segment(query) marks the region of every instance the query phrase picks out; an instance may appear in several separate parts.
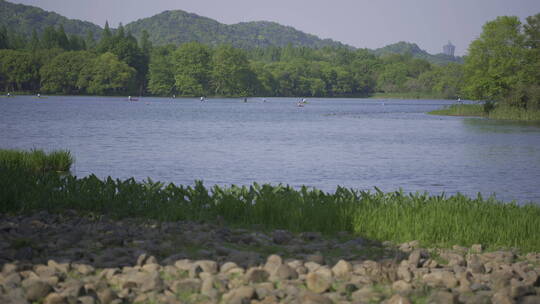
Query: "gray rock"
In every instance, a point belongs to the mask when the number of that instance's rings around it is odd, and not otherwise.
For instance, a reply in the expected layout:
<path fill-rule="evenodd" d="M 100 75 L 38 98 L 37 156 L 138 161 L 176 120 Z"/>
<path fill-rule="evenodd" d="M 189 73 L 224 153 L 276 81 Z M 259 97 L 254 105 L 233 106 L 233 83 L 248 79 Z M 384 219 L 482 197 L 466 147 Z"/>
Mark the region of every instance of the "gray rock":
<path fill-rule="evenodd" d="M 273 242 L 279 245 L 285 245 L 289 243 L 293 238 L 293 235 L 289 232 L 285 230 L 275 230 L 272 234 L 272 238 Z"/>
<path fill-rule="evenodd" d="M 368 285 L 352 293 L 351 298 L 353 301 L 363 303 L 373 303 L 371 302 L 377 303 L 381 302 L 382 298 L 382 294 L 374 290 L 371 286 Z"/>
<path fill-rule="evenodd" d="M 214 285 L 216 281 L 214 277 L 212 276 L 206 278 L 202 281 L 201 288 L 201 294 L 208 297 L 213 298 L 217 296 L 218 292 L 216 288 L 214 288 Z"/>
<path fill-rule="evenodd" d="M 435 291 L 429 298 L 427 302 L 427 303 L 432 304 L 453 304 L 457 303 L 457 297 L 453 294 L 451 292 L 443 291 Z"/>
<path fill-rule="evenodd" d="M 322 254 L 318 253 L 316 254 L 312 254 L 307 256 L 306 259 L 307 262 L 312 262 L 316 263 L 320 265 L 323 265 L 324 263 L 324 257 Z"/>
<path fill-rule="evenodd" d="M 483 246 L 480 244 L 473 244 L 471 247 L 470 252 L 475 253 L 482 253 L 483 249 Z"/>
<path fill-rule="evenodd" d="M 529 296 L 526 296 L 520 299 L 519 303 L 522 304 L 536 304 L 540 303 L 540 295 L 533 295 Z"/>
<path fill-rule="evenodd" d="M 423 276 L 423 281 L 428 285 L 434 287 L 440 287 L 453 288 L 457 286 L 458 282 L 458 281 L 452 272 L 444 271 L 440 270 L 442 271 L 438 271 L 427 274 Z"/>
<path fill-rule="evenodd" d="M 266 283 L 261 283 L 256 285 L 255 288 L 255 292 L 257 296 L 258 299 L 263 299 L 271 295 L 274 289 L 274 285 L 273 284 L 269 282 L 264 282 Z"/>
<path fill-rule="evenodd" d="M 230 269 L 237 268 L 238 268 L 238 265 L 236 263 L 232 262 L 225 262 L 220 268 L 220 273 L 225 274 L 223 273 L 227 273 Z"/>
<path fill-rule="evenodd" d="M 139 288 L 141 292 L 153 291 L 160 292 L 163 288 L 164 286 L 161 278 L 158 272 L 153 272 L 151 273 L 146 273 L 142 278 L 139 284 L 140 284 Z"/>
<path fill-rule="evenodd" d="M 245 275 L 245 278 L 248 283 L 261 283 L 267 281 L 270 276 L 270 275 L 266 270 L 258 268 L 249 268 Z"/>
<path fill-rule="evenodd" d="M 118 298 L 116 292 L 109 288 L 106 288 L 99 290 L 97 293 L 98 298 L 100 302 L 101 303 L 105 304 L 109 304 L 111 303 Z"/>
<path fill-rule="evenodd" d="M 78 297 L 77 302 L 79 304 L 95 304 L 96 302 L 94 298 L 90 296 L 89 296 Z"/>
<path fill-rule="evenodd" d="M 200 266 L 203 271 L 211 274 L 216 274 L 218 271 L 218 266 L 216 262 L 211 260 L 198 260 L 200 261 L 196 261 L 195 264 L 196 265 Z"/>
<path fill-rule="evenodd" d="M 416 249 L 411 252 L 408 259 L 409 265 L 412 267 L 419 267 L 423 264 L 420 263 L 428 256 L 426 251 L 424 250 Z"/>
<path fill-rule="evenodd" d="M 320 268 L 322 266 L 318 263 L 314 262 L 306 262 L 304 265 L 304 266 L 308 271 L 309 272 L 313 272 Z"/>
<path fill-rule="evenodd" d="M 234 289 L 223 295 L 223 299 L 224 303 L 233 304 L 238 304 L 249 303 L 249 302 L 253 297 L 255 293 L 254 288 L 251 286 L 241 286 L 241 287 Z"/>
<path fill-rule="evenodd" d="M 178 294 L 185 293 L 190 294 L 194 293 L 198 293 L 201 289 L 201 281 L 197 279 L 182 279 L 184 280 L 174 282 L 171 287 L 171 290 Z"/>
<path fill-rule="evenodd" d="M 42 299 L 52 290 L 51 286 L 42 280 L 33 278 L 29 278 L 22 281 L 22 285 L 25 291 L 26 299 L 30 301 L 38 301 Z"/>
<path fill-rule="evenodd" d="M 267 260 L 264 266 L 264 269 L 271 275 L 273 275 L 283 263 L 283 262 L 282 258 L 278 255 L 274 255 L 276 254 L 268 256 Z"/>
<path fill-rule="evenodd" d="M 322 293 L 328 290 L 332 284 L 332 280 L 331 276 L 324 274 L 316 272 L 310 272 L 306 277 L 306 282 L 308 289 L 314 292 L 318 293 Z"/>
<path fill-rule="evenodd" d="M 406 282 L 411 282 L 413 277 L 412 273 L 408 268 L 407 266 L 400 266 L 399 268 L 398 266 L 397 275 L 398 277 Z"/>
<path fill-rule="evenodd" d="M 336 264 L 332 269 L 332 271 L 335 277 L 342 280 L 347 280 L 351 277 L 352 271 L 352 265 L 348 262 L 344 260 L 339 260 Z"/>
<path fill-rule="evenodd" d="M 283 264 L 278 267 L 278 268 L 271 277 L 280 280 L 294 280 L 298 278 L 298 274 L 294 269 L 289 266 L 285 264 Z"/>
<path fill-rule="evenodd" d="M 392 289 L 399 292 L 407 292 L 411 290 L 412 290 L 412 284 L 409 283 L 403 280 L 399 280 L 392 283 Z"/>
<path fill-rule="evenodd" d="M 300 234 L 300 236 L 301 238 L 307 241 L 315 241 L 321 239 L 322 235 L 320 233 L 316 232 L 304 232 Z"/>
<path fill-rule="evenodd" d="M 300 297 L 300 300 L 302 304 L 332 304 L 333 302 L 327 296 L 323 295 L 313 292 L 307 291 L 303 291 Z"/>
<path fill-rule="evenodd" d="M 51 293 L 44 299 L 43 304 L 68 304 L 68 302 L 65 296 L 62 295 L 57 293 Z"/>
<path fill-rule="evenodd" d="M 411 302 L 408 298 L 404 296 L 399 294 L 396 294 L 386 301 L 386 304 L 411 304 Z"/>

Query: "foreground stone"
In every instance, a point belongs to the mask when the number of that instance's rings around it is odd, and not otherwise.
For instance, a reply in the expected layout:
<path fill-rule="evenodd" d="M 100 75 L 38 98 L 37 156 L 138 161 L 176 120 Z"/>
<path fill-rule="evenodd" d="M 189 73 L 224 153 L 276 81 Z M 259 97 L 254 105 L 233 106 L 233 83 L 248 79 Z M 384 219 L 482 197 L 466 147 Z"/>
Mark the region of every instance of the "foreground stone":
<path fill-rule="evenodd" d="M 57 215 L 42 212 L 31 215 L 0 216 L 0 303 L 108 303 L 368 303 L 405 304 L 419 301 L 433 303 L 540 303 L 540 253 L 521 255 L 511 251 L 485 252 L 481 245 L 477 244 L 467 248 L 455 246 L 451 249 L 422 249 L 416 241 L 395 246 L 351 238 L 342 242 L 325 238 L 317 233 L 296 234 L 283 230 L 277 230 L 268 234 L 208 224 L 186 222 L 164 223 L 131 219 L 116 221 L 103 217 L 93 218 L 80 216 L 76 213 Z"/>

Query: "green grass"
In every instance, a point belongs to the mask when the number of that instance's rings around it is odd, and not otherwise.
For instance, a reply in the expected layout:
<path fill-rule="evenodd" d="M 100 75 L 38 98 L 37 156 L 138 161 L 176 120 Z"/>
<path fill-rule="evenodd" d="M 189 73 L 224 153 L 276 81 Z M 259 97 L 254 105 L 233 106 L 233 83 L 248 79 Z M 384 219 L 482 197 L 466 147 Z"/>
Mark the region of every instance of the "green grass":
<path fill-rule="evenodd" d="M 447 99 L 437 94 L 432 93 L 412 92 L 404 92 L 384 93 L 378 92 L 370 96 L 370 98 L 381 99 L 381 98 L 392 99 Z"/>
<path fill-rule="evenodd" d="M 281 185 L 264 185 L 217 187 L 206 188 L 200 180 L 193 186 L 179 186 L 150 181 L 138 182 L 133 179 L 122 180 L 109 178 L 102 180 L 93 175 L 81 178 L 49 171 L 35 173 L 0 164 L 0 213 L 18 213 L 41 209 L 57 212 L 72 209 L 87 213 L 106 214 L 117 218 L 134 217 L 167 221 L 185 220 L 214 222 L 218 217 L 224 219 L 227 224 L 246 227 L 257 225 L 266 229 L 286 229 L 294 232 L 317 231 L 330 235 L 343 231 L 374 240 L 400 242 L 419 240 L 423 246 L 444 247 L 455 245 L 469 246 L 478 242 L 489 248 L 518 248 L 525 252 L 540 250 L 540 206 L 532 204 L 520 206 L 514 203 L 505 204 L 492 199 L 474 198 L 458 195 L 447 197 L 443 195 L 435 196 L 420 193 L 410 194 L 399 192 L 384 193 L 378 190 L 374 192 L 359 191 L 338 187 L 333 194 L 305 187 L 298 189 Z"/>
<path fill-rule="evenodd" d="M 483 104 L 454 104 L 450 106 L 439 110 L 435 110 L 428 113 L 434 115 L 457 116 L 474 116 L 487 117 L 491 119 L 519 121 L 536 122 L 540 121 L 540 110 L 528 110 L 516 107 L 505 106 L 503 105 L 496 106 L 488 113 L 486 113 Z"/>
<path fill-rule="evenodd" d="M 528 110 L 521 108 L 505 106 L 499 106 L 489 113 L 489 118 L 503 120 L 525 121 L 532 122 L 540 122 L 540 110 Z"/>
<path fill-rule="evenodd" d="M 6 150 L 0 149 L 0 166 L 15 168 L 25 170 L 29 170 L 35 172 L 45 172 L 50 171 L 67 172 L 70 168 L 74 161 L 74 160 L 69 151 L 63 150 L 54 151 L 47 154 L 42 150 L 23 151 L 13 150 Z"/>
<path fill-rule="evenodd" d="M 434 115 L 457 116 L 487 116 L 484 110 L 484 106 L 481 104 L 454 104 L 447 107 L 439 110 L 435 110 L 428 113 Z"/>

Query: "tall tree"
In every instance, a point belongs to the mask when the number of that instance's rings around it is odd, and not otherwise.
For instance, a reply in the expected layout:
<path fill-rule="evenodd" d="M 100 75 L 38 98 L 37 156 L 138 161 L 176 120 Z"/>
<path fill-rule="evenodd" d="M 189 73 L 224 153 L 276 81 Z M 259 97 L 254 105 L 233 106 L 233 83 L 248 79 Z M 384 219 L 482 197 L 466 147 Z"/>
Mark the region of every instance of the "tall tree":
<path fill-rule="evenodd" d="M 209 48 L 197 42 L 182 44 L 173 54 L 173 58 L 175 83 L 176 88 L 180 94 L 194 96 L 205 95 L 209 89 L 210 67 L 211 54 Z"/>
<path fill-rule="evenodd" d="M 216 49 L 212 58 L 212 83 L 214 88 L 214 92 L 219 95 L 235 95 L 246 96 L 253 93 L 253 89 L 257 86 L 256 77 L 252 70 L 250 69 L 246 54 L 243 50 L 234 48 L 231 46 L 221 46 Z"/>
<path fill-rule="evenodd" d="M 157 47 L 152 50 L 149 64 L 148 87 L 151 94 L 170 96 L 177 93 L 175 83 L 174 67 L 171 63 L 173 60 L 171 55 L 174 50 L 172 46 L 168 46 L 164 47 Z"/>
<path fill-rule="evenodd" d="M 520 80 L 522 67 L 523 67 L 525 56 L 523 45 L 523 37 L 521 34 L 521 23 L 517 17 L 502 16 L 497 18 L 493 21 L 488 22 L 483 26 L 483 30 L 479 38 L 472 42 L 469 47 L 469 56 L 466 57 L 465 64 L 466 85 L 465 91 L 469 97 L 475 99 L 496 100 L 500 100 L 507 96 Z"/>

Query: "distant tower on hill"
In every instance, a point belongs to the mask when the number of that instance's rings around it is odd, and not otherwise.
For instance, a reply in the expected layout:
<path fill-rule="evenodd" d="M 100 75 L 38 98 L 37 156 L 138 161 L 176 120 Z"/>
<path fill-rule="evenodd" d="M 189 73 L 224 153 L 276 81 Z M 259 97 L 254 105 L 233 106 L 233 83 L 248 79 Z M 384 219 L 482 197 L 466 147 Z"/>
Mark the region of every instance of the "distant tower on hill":
<path fill-rule="evenodd" d="M 443 53 L 446 55 L 454 57 L 455 47 L 449 40 L 448 44 L 443 46 Z"/>

